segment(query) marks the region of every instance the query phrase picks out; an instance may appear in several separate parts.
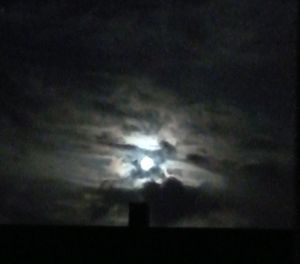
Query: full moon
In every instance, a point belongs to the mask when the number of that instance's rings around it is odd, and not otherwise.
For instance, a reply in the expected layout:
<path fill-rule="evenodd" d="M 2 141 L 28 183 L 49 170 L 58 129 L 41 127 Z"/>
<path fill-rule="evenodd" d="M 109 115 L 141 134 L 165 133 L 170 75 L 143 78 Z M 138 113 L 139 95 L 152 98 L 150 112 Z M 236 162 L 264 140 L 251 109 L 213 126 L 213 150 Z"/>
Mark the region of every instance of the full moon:
<path fill-rule="evenodd" d="M 140 164 L 141 168 L 145 171 L 149 171 L 151 168 L 155 166 L 153 159 L 149 158 L 151 157 L 145 156 L 140 162 Z"/>

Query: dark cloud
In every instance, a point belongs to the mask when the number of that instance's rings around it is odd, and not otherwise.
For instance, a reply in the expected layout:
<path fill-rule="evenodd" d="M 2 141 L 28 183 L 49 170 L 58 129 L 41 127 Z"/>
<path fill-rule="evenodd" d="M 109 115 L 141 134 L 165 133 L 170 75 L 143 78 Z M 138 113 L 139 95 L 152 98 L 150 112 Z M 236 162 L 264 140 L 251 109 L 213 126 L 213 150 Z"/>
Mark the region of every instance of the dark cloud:
<path fill-rule="evenodd" d="M 160 143 L 160 145 L 164 152 L 164 155 L 174 158 L 176 155 L 176 151 L 177 153 L 176 147 L 167 141 L 166 140 L 162 140 Z"/>
<path fill-rule="evenodd" d="M 121 117 L 125 117 L 126 115 L 126 113 L 120 109 L 115 105 L 112 103 L 107 102 L 103 102 L 95 101 L 93 105 L 94 105 L 96 111 L 98 111 L 104 114 L 111 115 L 115 115 Z"/>
<path fill-rule="evenodd" d="M 204 168 L 211 171 L 223 173 L 226 175 L 227 172 L 231 170 L 231 171 L 236 169 L 239 165 L 240 164 L 236 161 L 228 159 L 224 159 L 222 160 L 207 156 L 199 154 L 188 154 L 186 158 L 187 162 L 191 162 L 193 164 L 202 168 Z"/>
<path fill-rule="evenodd" d="M 196 215 L 204 217 L 210 213 L 210 212 L 218 210 L 221 206 L 217 196 L 209 192 L 204 186 L 199 189 L 195 188 L 185 188 L 182 183 L 176 179 L 170 178 L 160 186 L 158 184 L 152 183 L 145 186 L 143 192 L 145 201 L 149 202 L 151 213 L 151 218 L 153 225 L 168 225 L 181 220 L 186 217 L 190 217 Z"/>
<path fill-rule="evenodd" d="M 132 200 L 148 200 L 153 213 L 153 223 L 158 225 L 235 226 L 291 226 L 293 211 L 292 191 L 295 128 L 296 36 L 296 1 L 235 1 L 231 0 L 183 1 L 111 1 L 107 2 L 90 0 L 83 3 L 66 0 L 59 2 L 47 2 L 14 0 L 0 6 L 0 57 L 0 105 L 0 158 L 1 175 L 15 175 L 1 178 L 0 192 L 3 203 L 0 214 L 3 221 L 44 222 L 73 222 L 100 224 L 126 224 L 127 203 Z M 130 174 L 130 162 L 146 154 L 159 161 L 166 161 L 167 172 L 173 177 L 162 184 L 150 183 L 138 191 L 126 177 Z M 146 144 L 163 149 L 158 151 L 144 149 Z M 20 179 L 28 179 L 28 185 Z M 60 181 L 67 182 L 61 188 Z"/>
<path fill-rule="evenodd" d="M 6 223 L 20 224 L 51 224 L 82 223 L 86 222 L 89 216 L 86 204 L 87 200 L 83 195 L 86 191 L 61 180 L 53 178 L 44 179 L 33 178 L 29 175 L 9 175 L 1 174 L 1 200 L 0 213 L 6 221 Z"/>
<path fill-rule="evenodd" d="M 286 190 L 285 188 L 291 184 L 291 177 L 294 172 L 294 168 L 285 166 L 271 162 L 266 163 L 252 164 L 247 164 L 242 167 L 239 171 L 243 176 L 246 182 L 250 184 L 256 188 L 261 188 L 262 191 L 266 189 L 268 185 L 273 190 Z"/>
<path fill-rule="evenodd" d="M 173 178 L 170 178 L 162 185 L 151 182 L 145 185 L 144 188 L 139 191 L 130 191 L 114 189 L 104 191 L 100 188 L 99 195 L 99 200 L 93 203 L 93 218 L 95 217 L 98 222 L 106 218 L 110 208 L 116 206 L 125 208 L 124 212 L 128 214 L 128 204 L 131 202 L 143 201 L 148 203 L 150 208 L 151 225 L 156 226 L 164 226 L 176 223 L 187 217 L 197 216 L 204 218 L 210 213 L 220 210 L 221 206 L 221 202 L 218 196 L 212 193 L 208 186 L 202 186 L 200 189 L 196 188 L 187 188 L 179 181 Z"/>
<path fill-rule="evenodd" d="M 201 155 L 195 154 L 188 154 L 187 156 L 187 160 L 188 160 L 199 165 L 200 166 L 205 167 L 209 167 L 210 163 L 210 162 L 209 158 Z"/>
<path fill-rule="evenodd" d="M 269 151 L 276 151 L 280 150 L 283 146 L 281 146 L 280 142 L 275 142 L 274 140 L 266 138 L 261 137 L 257 137 L 255 138 L 250 138 L 241 142 L 241 147 L 247 149 L 255 151 L 255 150 L 260 151 L 258 150 Z"/>
<path fill-rule="evenodd" d="M 245 165 L 237 171 L 236 175 L 232 177 L 231 182 L 234 186 L 234 193 L 231 195 L 236 196 L 229 199 L 232 206 L 250 221 L 250 224 L 256 223 L 260 226 L 265 227 L 278 227 L 285 228 L 293 226 L 295 219 L 294 208 L 294 204 L 293 200 L 295 196 L 294 191 L 294 170 L 292 166 L 285 166 L 272 162 L 265 162 L 267 163 L 249 164 Z M 237 197 L 239 197 L 238 200 L 234 201 Z"/>

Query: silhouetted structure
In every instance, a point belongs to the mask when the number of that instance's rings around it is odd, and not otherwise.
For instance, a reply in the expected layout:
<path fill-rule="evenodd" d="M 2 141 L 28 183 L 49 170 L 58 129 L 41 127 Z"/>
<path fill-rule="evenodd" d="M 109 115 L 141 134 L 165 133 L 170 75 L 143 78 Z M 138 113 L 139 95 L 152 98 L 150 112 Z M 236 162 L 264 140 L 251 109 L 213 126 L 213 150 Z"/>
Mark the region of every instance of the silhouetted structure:
<path fill-rule="evenodd" d="M 145 228 L 149 226 L 149 207 L 147 203 L 130 203 L 129 206 L 129 227 L 138 228 Z"/>

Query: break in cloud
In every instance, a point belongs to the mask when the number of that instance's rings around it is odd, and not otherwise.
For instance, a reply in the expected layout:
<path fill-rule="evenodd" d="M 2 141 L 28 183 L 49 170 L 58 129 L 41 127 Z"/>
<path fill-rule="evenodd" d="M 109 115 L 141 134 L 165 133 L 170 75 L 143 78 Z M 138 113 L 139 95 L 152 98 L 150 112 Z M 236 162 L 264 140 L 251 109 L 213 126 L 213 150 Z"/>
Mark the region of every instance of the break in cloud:
<path fill-rule="evenodd" d="M 261 3 L 226 1 L 205 1 L 202 5 L 188 4 L 181 6 L 180 2 L 169 5 L 125 10 L 119 13 L 113 6 L 104 8 L 100 3 L 89 2 L 89 7 L 80 8 L 66 1 L 66 6 L 50 3 L 38 6 L 33 3 L 25 6 L 17 2 L 1 9 L 1 22 L 8 30 L 3 33 L 1 75 L 1 174 L 1 194 L 0 221 L 4 223 L 20 222 L 127 225 L 128 205 L 129 201 L 147 201 L 150 205 L 153 225 L 210 227 L 225 226 L 291 227 L 293 223 L 293 137 L 294 133 L 292 92 L 284 92 L 282 86 L 293 88 L 293 57 L 295 53 L 293 34 L 293 0 L 284 5 L 278 1 Z M 161 184 L 131 181 L 132 161 L 142 154 L 141 149 L 148 148 L 149 153 L 162 146 L 169 151 L 163 152 L 165 160 L 164 168 L 170 177 Z M 271 25 L 281 32 L 280 36 L 270 29 Z M 280 100 L 288 102 L 286 107 Z"/>

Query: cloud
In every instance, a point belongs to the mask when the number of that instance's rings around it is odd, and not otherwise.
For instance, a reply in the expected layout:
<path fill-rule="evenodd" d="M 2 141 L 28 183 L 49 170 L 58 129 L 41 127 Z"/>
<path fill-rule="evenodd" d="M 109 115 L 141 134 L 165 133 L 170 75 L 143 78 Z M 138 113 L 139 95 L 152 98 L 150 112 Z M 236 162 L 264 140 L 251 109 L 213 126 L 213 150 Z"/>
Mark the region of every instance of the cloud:
<path fill-rule="evenodd" d="M 215 211 L 221 207 L 219 197 L 211 192 L 208 186 L 199 188 L 187 188 L 179 181 L 174 178 L 171 178 L 161 185 L 151 182 L 145 185 L 141 190 L 137 191 L 117 189 L 114 188 L 105 190 L 99 189 L 100 205 L 96 201 L 94 204 L 94 211 L 99 213 L 95 215 L 97 223 L 100 223 L 106 219 L 112 219 L 114 214 L 105 208 L 117 208 L 123 212 L 121 218 L 128 217 L 128 207 L 130 202 L 144 201 L 148 203 L 150 208 L 151 221 L 151 225 L 156 226 L 161 226 L 170 225 L 179 221 L 187 217 L 196 216 L 205 218 L 204 217 L 210 213 Z"/>
<path fill-rule="evenodd" d="M 275 151 L 280 151 L 280 149 L 284 146 L 281 146 L 280 142 L 276 142 L 272 139 L 270 139 L 263 137 L 261 137 L 257 136 L 259 137 L 250 138 L 245 140 L 241 142 L 241 147 L 242 147 L 249 150 L 256 151 L 254 150 L 261 151 L 266 151 L 271 152 Z"/>
<path fill-rule="evenodd" d="M 263 194 L 274 178 L 266 176 L 259 177 L 263 172 L 258 168 L 267 169 L 261 162 L 274 159 L 270 152 L 285 155 L 282 148 L 274 148 L 276 138 L 270 133 L 263 137 L 265 131 L 260 129 L 260 122 L 255 121 L 240 109 L 221 102 L 212 105 L 205 102 L 194 104 L 180 102 L 170 91 L 159 88 L 145 78 L 138 80 L 128 76 L 117 79 L 109 85 L 115 89 L 102 100 L 97 100 L 97 93 L 93 90 L 82 90 L 81 101 L 77 104 L 75 99 L 66 95 L 62 106 L 52 108 L 52 118 L 40 124 L 36 134 L 39 140 L 26 145 L 27 157 L 20 160 L 18 167 L 12 169 L 15 173 L 21 170 L 29 174 L 38 172 L 41 178 L 52 174 L 59 178 L 64 179 L 79 186 L 88 186 L 99 189 L 99 195 L 102 200 L 101 205 L 96 203 L 90 214 L 94 215 L 90 221 L 97 223 L 110 224 L 119 223 L 117 217 L 119 212 L 120 218 L 125 219 L 127 204 L 131 199 L 139 199 L 131 182 L 120 177 L 120 168 L 145 150 L 137 145 L 139 136 L 145 144 L 146 138 L 153 135 L 159 146 L 163 147 L 167 170 L 174 178 L 160 186 L 156 185 L 142 189 L 153 210 L 153 223 L 164 225 L 179 224 L 190 216 L 205 222 L 213 223 L 215 215 L 220 215 L 225 202 L 218 197 L 220 192 L 226 196 L 229 190 L 232 195 L 250 205 L 259 201 L 260 195 L 267 202 L 270 194 L 275 199 L 281 199 L 282 192 L 277 190 L 280 184 L 272 185 L 271 190 Z M 243 206 L 237 205 L 228 197 L 229 208 L 241 218 L 246 218 L 238 212 L 244 212 Z M 257 167 L 254 172 L 248 170 L 247 164 L 254 160 Z M 65 106 L 69 109 L 63 123 L 59 120 Z M 201 186 L 214 190 L 207 193 L 202 193 Z M 256 193 L 248 202 L 245 193 Z M 254 226 L 255 220 L 247 213 L 246 217 Z M 271 217 L 266 217 L 265 222 L 271 221 Z M 43 111 L 39 119 L 43 122 Z M 143 103 L 146 97 L 148 104 Z M 14 164 L 12 160 L 6 164 Z M 164 93 L 164 99 L 159 98 Z M 217 193 L 215 198 L 213 192 Z M 131 126 L 133 130 L 127 128 Z"/>
<path fill-rule="evenodd" d="M 293 167 L 288 166 L 272 161 L 267 162 L 246 164 L 231 175 L 231 180 L 228 181 L 228 196 L 231 189 L 234 190 L 231 194 L 232 197 L 227 199 L 230 201 L 231 206 L 245 218 L 248 219 L 250 226 L 255 225 L 263 227 L 284 228 L 290 228 L 293 224 L 295 220 L 294 209 L 295 190 L 294 189 L 294 171 Z M 281 219 L 282 216 L 285 220 Z M 238 200 L 234 200 L 238 197 Z"/>
<path fill-rule="evenodd" d="M 97 189 L 102 200 L 98 205 L 101 212 L 94 220 L 99 223 L 124 223 L 127 202 L 136 195 L 134 186 L 120 173 L 129 169 L 130 162 L 146 152 L 141 149 L 163 147 L 163 151 L 151 153 L 166 161 L 164 166 L 173 179 L 160 186 L 144 187 L 155 212 L 155 221 L 160 224 L 193 223 L 198 220 L 202 223 L 237 224 L 247 223 L 263 225 L 276 218 L 275 204 L 285 200 L 283 192 L 291 199 L 291 174 L 285 166 L 291 166 L 294 156 L 292 151 L 294 128 L 293 117 L 294 105 L 293 85 L 295 78 L 293 62 L 295 51 L 294 1 L 283 4 L 279 1 L 263 3 L 243 1 L 239 3 L 227 1 L 205 1 L 200 4 L 188 3 L 181 8 L 156 5 L 142 15 L 138 10 L 127 8 L 125 13 L 118 10 L 115 5 L 105 6 L 96 2 L 85 8 L 67 1 L 63 6 L 54 4 L 28 5 L 15 4 L 7 5 L 0 15 L 1 25 L 11 30 L 4 31 L 0 49 L 2 56 L 0 64 L 1 93 L 0 134 L 1 170 L 6 173 L 24 175 L 40 179 L 49 178 L 64 180 L 81 188 Z M 213 192 L 221 192 L 230 208 L 216 208 L 208 202 L 215 199 Z M 252 218 L 250 212 L 259 205 L 272 213 L 264 219 Z M 211 188 L 210 194 L 202 194 L 198 188 Z M 203 204 L 194 205 L 200 194 Z M 9 187 L 8 197 L 17 191 Z M 217 222 L 222 215 L 228 220 Z M 164 207 L 157 202 L 158 198 L 165 203 Z M 66 9 L 72 13 L 65 17 Z M 288 207 L 284 212 L 293 211 Z"/>

